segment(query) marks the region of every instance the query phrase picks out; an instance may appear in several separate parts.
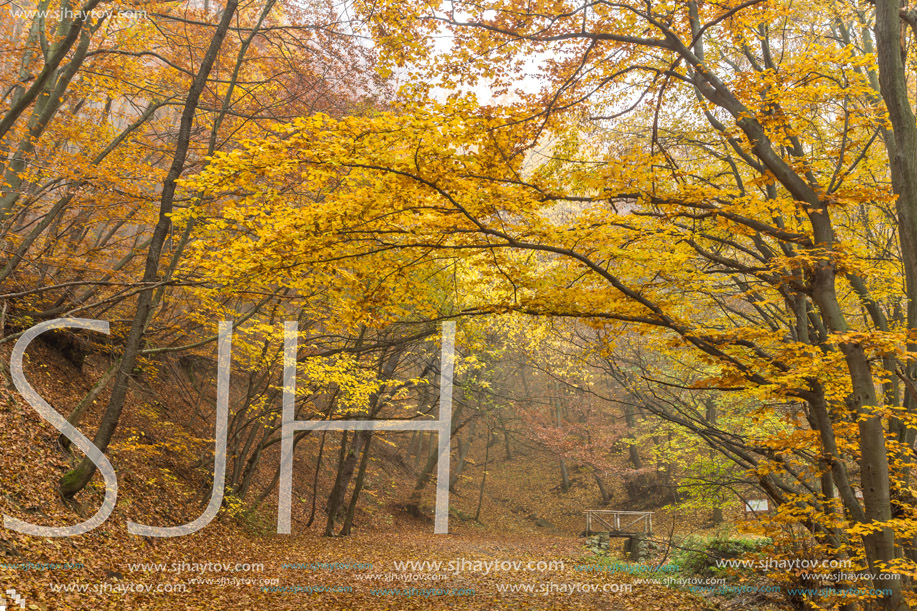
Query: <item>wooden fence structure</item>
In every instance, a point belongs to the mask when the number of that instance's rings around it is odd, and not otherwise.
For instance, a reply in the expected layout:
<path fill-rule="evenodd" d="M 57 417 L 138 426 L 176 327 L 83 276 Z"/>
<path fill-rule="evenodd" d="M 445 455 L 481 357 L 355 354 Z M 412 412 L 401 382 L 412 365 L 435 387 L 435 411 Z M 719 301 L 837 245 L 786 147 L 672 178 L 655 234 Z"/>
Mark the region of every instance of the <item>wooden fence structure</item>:
<path fill-rule="evenodd" d="M 607 533 L 611 536 L 629 537 L 638 534 L 652 535 L 652 517 L 654 512 L 638 511 L 596 510 L 587 510 L 584 512 L 586 519 L 586 536 L 596 533 Z"/>

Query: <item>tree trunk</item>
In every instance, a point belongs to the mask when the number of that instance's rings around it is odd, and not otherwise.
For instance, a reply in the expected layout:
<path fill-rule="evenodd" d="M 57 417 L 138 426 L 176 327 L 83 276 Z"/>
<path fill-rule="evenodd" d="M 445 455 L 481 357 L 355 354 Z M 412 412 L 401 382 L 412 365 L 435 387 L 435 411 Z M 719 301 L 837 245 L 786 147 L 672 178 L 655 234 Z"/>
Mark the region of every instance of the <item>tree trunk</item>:
<path fill-rule="evenodd" d="M 476 425 L 476 419 L 472 419 L 469 425 L 468 435 L 463 440 L 459 439 L 458 446 L 458 458 L 450 480 L 450 491 L 452 491 L 458 482 L 464 469 L 466 463 L 467 455 L 473 442 Z"/>
<path fill-rule="evenodd" d="M 332 536 L 337 514 L 341 511 L 348 487 L 356 465 L 357 458 L 362 450 L 367 447 L 372 436 L 372 431 L 357 431 L 354 436 L 353 444 L 338 474 L 338 478 L 329 496 L 327 521 L 324 536 Z M 379 359 L 379 378 L 383 380 L 390 380 L 397 368 L 404 346 L 399 346 L 391 353 L 383 352 Z M 372 393 L 369 404 L 368 420 L 373 420 L 384 404 L 384 393 L 387 391 L 383 388 Z M 352 501 L 356 502 L 359 496 L 359 490 L 355 489 Z M 346 530 L 349 534 L 349 525 Z"/>
<path fill-rule="evenodd" d="M 325 508 L 328 515 L 324 536 L 332 536 L 333 532 L 333 511 L 336 511 L 337 507 L 332 507 L 332 503 L 339 495 L 338 491 L 341 486 L 341 481 L 347 454 L 349 431 L 343 431 L 339 450 L 335 480 L 333 485 Z"/>
<path fill-rule="evenodd" d="M 315 515 L 317 496 L 317 489 L 319 476 L 321 468 L 323 453 L 327 431 L 323 431 L 314 473 L 312 488 L 312 500 L 311 504 L 310 515 L 306 525 L 307 528 L 313 524 Z"/>
<path fill-rule="evenodd" d="M 642 461 L 637 447 L 635 441 L 636 425 L 634 407 L 629 402 L 625 406 L 625 421 L 628 431 L 628 438 L 627 436 L 629 461 L 634 469 L 642 469 Z"/>
<path fill-rule="evenodd" d="M 358 457 L 363 450 L 364 445 L 368 442 L 371 431 L 357 431 L 353 437 L 353 441 L 339 471 L 339 476 L 329 498 L 327 506 L 327 520 L 324 536 L 333 536 L 334 527 L 337 515 L 342 510 L 347 488 L 352 478 Z"/>
<path fill-rule="evenodd" d="M 896 196 L 896 209 L 898 220 L 898 232 L 907 298 L 907 326 L 912 332 L 917 326 L 917 125 L 909 97 L 910 91 L 901 49 L 903 23 L 899 15 L 903 4 L 897 0 L 876 0 L 876 57 L 879 70 L 879 84 L 893 132 L 884 138 L 889 160 L 892 185 Z M 872 486 L 864 482 L 864 500 L 867 506 L 867 513 L 876 516 L 890 514 L 881 507 L 879 511 L 869 508 L 870 503 L 884 503 L 884 490 L 869 490 Z M 881 534 L 882 541 L 875 547 L 880 560 L 886 561 L 889 554 L 894 555 L 894 536 L 887 530 Z M 888 425 L 898 428 L 900 448 L 914 447 L 915 435 L 913 428 L 905 427 L 893 419 Z M 885 606 L 889 609 L 904 608 L 899 581 L 888 581 L 895 589 Z M 910 393 L 905 393 L 904 406 L 911 415 L 917 412 L 917 403 Z M 899 452 L 897 458 L 913 467 L 914 459 L 910 452 Z M 906 366 L 906 375 L 913 381 L 917 372 L 917 366 L 912 362 Z M 909 352 L 917 352 L 917 343 L 909 342 L 907 348 Z M 908 542 L 913 546 L 917 543 L 917 537 Z M 906 474 L 911 470 L 903 466 L 902 473 Z"/>
<path fill-rule="evenodd" d="M 339 535 L 344 536 L 349 536 L 351 532 L 355 512 L 355 508 L 365 479 L 365 475 L 368 463 L 372 438 L 372 432 L 367 430 L 367 437 L 362 456 L 357 476 L 355 480 L 354 487 L 347 510 L 346 518 Z"/>
<path fill-rule="evenodd" d="M 408 512 L 415 516 L 420 516 L 420 499 L 421 493 L 429 480 L 433 470 L 437 464 L 438 456 L 438 449 L 437 444 L 431 442 L 429 447 L 427 460 L 416 481 L 415 486 L 408 500 L 407 505 Z"/>
<path fill-rule="evenodd" d="M 278 461 L 278 464 L 271 481 L 265 489 L 258 496 L 252 506 L 253 510 L 259 506 L 273 490 L 277 486 L 280 475 L 280 465 Z M 294 451 L 299 441 L 313 431 L 299 431 L 294 435 L 293 444 Z"/>
<path fill-rule="evenodd" d="M 422 433 L 419 431 L 413 431 L 412 434 L 411 439 L 407 447 L 407 456 L 415 459 L 415 466 L 422 449 Z"/>
<path fill-rule="evenodd" d="M 566 493 L 570 488 L 570 484 L 568 471 L 565 460 L 562 456 L 559 460 L 559 464 L 561 476 L 561 490 Z"/>
<path fill-rule="evenodd" d="M 159 217 L 148 249 L 144 273 L 141 281 L 145 287 L 138 295 L 136 309 L 108 405 L 94 439 L 94 444 L 103 452 L 107 449 L 119 421 L 126 397 L 129 377 L 133 374 L 146 326 L 149 322 L 154 286 L 158 279 L 159 261 L 165 241 L 171 227 L 171 216 L 178 179 L 183 171 L 189 148 L 194 117 L 200 98 L 238 5 L 238 0 L 228 0 L 220 22 L 216 30 L 186 98 L 181 118 L 177 143 L 171 166 L 164 183 L 160 200 Z M 85 457 L 77 468 L 64 475 L 60 482 L 60 493 L 66 498 L 71 498 L 87 484 L 95 471 L 95 464 Z"/>
<path fill-rule="evenodd" d="M 115 375 L 118 365 L 117 361 L 103 376 L 84 397 L 71 413 L 68 418 L 68 422 L 73 426 L 77 426 L 86 409 L 94 402 Z M 65 451 L 69 452 L 70 448 L 70 438 L 62 434 L 58 438 L 58 443 Z"/>
<path fill-rule="evenodd" d="M 479 495 L 476 512 L 474 518 L 475 522 L 480 522 L 480 517 L 486 481 L 487 471 L 489 463 L 489 444 L 485 449 L 485 457 L 481 483 L 479 491 Z"/>
<path fill-rule="evenodd" d="M 595 479 L 601 495 L 601 504 L 604 506 L 608 505 L 611 501 L 611 495 L 607 490 L 598 469 L 595 469 L 593 473 Z"/>

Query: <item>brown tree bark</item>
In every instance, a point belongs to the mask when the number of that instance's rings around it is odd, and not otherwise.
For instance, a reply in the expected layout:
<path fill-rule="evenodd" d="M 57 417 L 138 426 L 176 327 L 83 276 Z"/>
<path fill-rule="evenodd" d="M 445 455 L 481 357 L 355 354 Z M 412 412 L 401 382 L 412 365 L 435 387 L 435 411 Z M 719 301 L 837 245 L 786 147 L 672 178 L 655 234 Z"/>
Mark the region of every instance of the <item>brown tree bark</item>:
<path fill-rule="evenodd" d="M 180 123 L 175 153 L 161 193 L 158 220 L 153 232 L 146 259 L 145 268 L 141 283 L 147 287 L 139 293 L 135 312 L 108 405 L 93 442 L 101 451 L 105 451 L 112 438 L 122 413 L 127 392 L 128 381 L 134 370 L 151 310 L 154 286 L 158 279 L 160 258 L 165 241 L 171 227 L 171 215 L 177 186 L 176 182 L 183 170 L 188 153 L 194 117 L 201 96 L 238 6 L 238 0 L 228 0 L 217 28 L 199 67 L 185 101 Z M 60 482 L 60 493 L 66 498 L 71 498 L 87 484 L 95 471 L 95 464 L 85 457 L 76 468 L 63 476 Z"/>
<path fill-rule="evenodd" d="M 356 507 L 365 479 L 365 476 L 369 458 L 372 438 L 372 432 L 368 431 L 367 438 L 364 446 L 361 460 L 357 475 L 354 484 L 354 488 L 348 506 L 344 523 L 339 533 L 342 536 L 350 536 Z"/>

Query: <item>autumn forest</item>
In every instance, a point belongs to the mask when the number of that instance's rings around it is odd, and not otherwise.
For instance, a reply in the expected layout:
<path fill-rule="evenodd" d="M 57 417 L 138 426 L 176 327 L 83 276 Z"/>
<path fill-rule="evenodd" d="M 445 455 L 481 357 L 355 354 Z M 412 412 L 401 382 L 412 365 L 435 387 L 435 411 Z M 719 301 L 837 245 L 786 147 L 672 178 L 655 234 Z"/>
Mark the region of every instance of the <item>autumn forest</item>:
<path fill-rule="evenodd" d="M 0 606 L 0 610 L 352 610 L 907 610 L 917 605 L 917 4 L 901 0 L 0 0 Z"/>

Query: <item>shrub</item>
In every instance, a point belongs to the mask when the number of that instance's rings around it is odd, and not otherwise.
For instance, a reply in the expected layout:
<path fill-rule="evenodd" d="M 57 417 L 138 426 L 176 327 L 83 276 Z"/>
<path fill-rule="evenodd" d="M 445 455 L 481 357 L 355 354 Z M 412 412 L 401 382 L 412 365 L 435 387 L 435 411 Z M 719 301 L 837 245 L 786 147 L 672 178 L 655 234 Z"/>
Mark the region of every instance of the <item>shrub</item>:
<path fill-rule="evenodd" d="M 695 575 L 705 577 L 724 576 L 729 572 L 751 570 L 716 566 L 720 560 L 739 559 L 758 552 L 771 543 L 770 539 L 723 535 L 712 537 L 689 536 L 678 543 L 672 556 L 672 562 L 682 568 L 685 572 Z"/>

